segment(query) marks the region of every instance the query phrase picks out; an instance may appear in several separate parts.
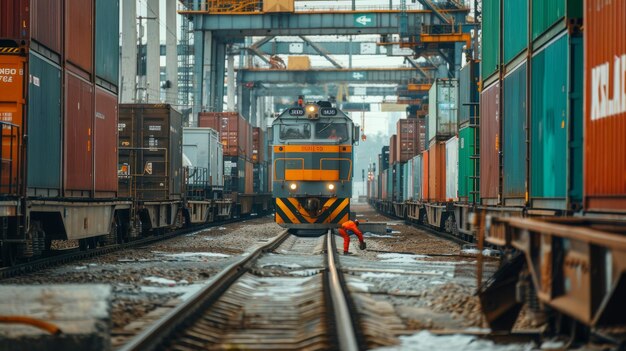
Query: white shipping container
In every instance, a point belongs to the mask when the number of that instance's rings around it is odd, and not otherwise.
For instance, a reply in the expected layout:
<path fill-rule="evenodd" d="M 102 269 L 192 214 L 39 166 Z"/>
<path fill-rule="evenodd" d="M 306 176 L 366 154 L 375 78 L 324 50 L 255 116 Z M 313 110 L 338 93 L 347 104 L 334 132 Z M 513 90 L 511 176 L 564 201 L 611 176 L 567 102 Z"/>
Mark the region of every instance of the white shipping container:
<path fill-rule="evenodd" d="M 413 160 L 410 158 L 404 166 L 404 176 L 403 180 L 404 184 L 403 191 L 403 197 L 404 201 L 408 201 L 413 200 Z"/>
<path fill-rule="evenodd" d="M 448 200 L 457 201 L 458 199 L 458 150 L 459 140 L 456 136 L 446 141 L 446 197 Z"/>
<path fill-rule="evenodd" d="M 210 186 L 217 187 L 222 187 L 224 184 L 224 171 L 223 146 L 219 140 L 219 136 L 218 132 L 210 128 L 184 128 L 183 133 L 183 153 L 188 158 L 191 163 L 191 167 L 197 168 L 199 173 L 206 169 L 206 180 Z"/>
<path fill-rule="evenodd" d="M 457 133 L 457 128 L 459 109 L 459 85 L 457 79 L 436 79 L 429 91 L 428 118 L 428 139 L 429 141 L 436 137 L 451 137 Z"/>
<path fill-rule="evenodd" d="M 413 165 L 413 176 L 412 174 L 413 182 L 413 192 L 412 196 L 414 201 L 418 201 L 422 199 L 422 188 L 421 190 L 422 184 L 423 175 L 422 154 L 416 156 L 412 159 Z"/>

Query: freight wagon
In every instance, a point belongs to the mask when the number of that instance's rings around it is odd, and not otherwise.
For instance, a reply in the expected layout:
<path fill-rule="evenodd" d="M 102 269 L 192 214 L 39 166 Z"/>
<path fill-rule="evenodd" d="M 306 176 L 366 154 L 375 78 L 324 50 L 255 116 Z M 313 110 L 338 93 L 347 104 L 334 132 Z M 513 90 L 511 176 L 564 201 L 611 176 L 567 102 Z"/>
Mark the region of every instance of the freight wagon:
<path fill-rule="evenodd" d="M 626 278 L 626 182 L 624 178 L 625 95 L 621 90 L 626 50 L 624 15 L 626 10 L 622 2 L 585 1 L 585 28 L 581 28 L 583 1 L 547 1 L 544 7 L 528 6 L 527 2 L 489 1 L 484 7 L 482 72 L 476 72 L 476 63 L 469 63 L 460 74 L 461 99 L 459 120 L 454 134 L 438 129 L 448 118 L 435 110 L 432 90 L 428 120 L 429 148 L 402 166 L 413 171 L 412 189 L 404 190 L 406 211 L 401 211 L 389 196 L 371 195 L 369 202 L 381 212 L 479 242 L 498 246 L 512 253 L 503 260 L 502 269 L 479 290 L 483 311 L 492 330 L 510 330 L 524 303 L 529 303 L 535 314 L 546 316 L 556 330 L 578 328 L 589 331 L 626 324 L 623 297 Z M 381 183 L 389 184 L 387 174 L 380 170 L 370 181 Z M 478 95 L 476 76 L 483 76 L 479 103 L 471 97 Z M 532 8 L 525 18 L 518 14 Z M 386 192 L 396 192 L 394 183 Z M 499 36 L 506 38 L 500 48 Z"/>

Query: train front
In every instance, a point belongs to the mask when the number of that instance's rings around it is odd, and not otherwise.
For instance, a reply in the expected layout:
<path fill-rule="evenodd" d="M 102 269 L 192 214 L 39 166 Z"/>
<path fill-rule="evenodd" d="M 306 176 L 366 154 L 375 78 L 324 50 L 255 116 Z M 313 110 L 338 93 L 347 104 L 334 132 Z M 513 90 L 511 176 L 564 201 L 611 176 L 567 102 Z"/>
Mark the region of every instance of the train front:
<path fill-rule="evenodd" d="M 358 139 L 358 129 L 346 114 L 332 106 L 330 102 L 320 101 L 316 103 L 300 104 L 285 111 L 273 122 L 273 196 L 276 202 L 275 220 L 281 227 L 304 230 L 333 228 L 348 220 L 350 215 L 350 199 L 352 195 L 353 145 Z"/>

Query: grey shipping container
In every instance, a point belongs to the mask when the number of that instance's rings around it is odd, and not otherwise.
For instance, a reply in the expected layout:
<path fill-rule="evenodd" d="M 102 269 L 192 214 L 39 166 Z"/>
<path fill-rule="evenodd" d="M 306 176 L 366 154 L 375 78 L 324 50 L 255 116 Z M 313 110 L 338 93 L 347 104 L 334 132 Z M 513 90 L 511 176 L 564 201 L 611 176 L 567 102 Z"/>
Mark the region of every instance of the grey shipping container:
<path fill-rule="evenodd" d="M 119 0 L 96 0 L 95 4 L 96 8 L 95 29 L 95 60 L 96 76 L 114 86 L 118 86 L 119 74 Z"/>
<path fill-rule="evenodd" d="M 134 196 L 155 201 L 180 199 L 182 194 L 183 177 L 182 160 L 182 115 L 168 104 L 121 104 L 119 111 L 119 159 L 120 165 L 118 175 L 120 183 L 119 190 L 120 196 Z M 130 185 L 134 186 L 132 193 Z"/>
<path fill-rule="evenodd" d="M 27 166 L 28 170 L 27 183 L 29 195 L 44 196 L 58 196 L 61 184 L 61 73 L 60 68 L 32 53 L 29 58 L 29 73 L 30 77 L 28 101 L 29 105 L 28 118 Z"/>
<path fill-rule="evenodd" d="M 183 133 L 183 152 L 187 158 L 191 161 L 191 171 L 199 172 L 196 177 L 196 181 L 208 182 L 207 184 L 212 187 L 223 187 L 224 180 L 223 179 L 223 147 L 219 140 L 219 135 L 214 129 L 208 128 L 184 128 Z M 190 174 L 190 182 L 194 179 L 192 174 Z M 204 174 L 206 174 L 206 179 L 205 179 Z"/>
<path fill-rule="evenodd" d="M 433 84 L 429 92 L 429 105 L 428 128 L 428 140 L 446 140 L 457 133 L 458 127 L 459 100 L 458 97 L 459 91 L 458 80 L 454 79 L 437 79 Z"/>

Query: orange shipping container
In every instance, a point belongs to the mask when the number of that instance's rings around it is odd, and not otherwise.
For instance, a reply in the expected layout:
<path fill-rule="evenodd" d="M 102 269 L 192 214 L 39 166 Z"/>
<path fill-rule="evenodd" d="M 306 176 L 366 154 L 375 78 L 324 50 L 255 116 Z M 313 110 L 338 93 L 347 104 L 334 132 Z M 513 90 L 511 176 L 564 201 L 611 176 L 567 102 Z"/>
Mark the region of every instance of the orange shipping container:
<path fill-rule="evenodd" d="M 423 199 L 420 199 L 425 201 L 429 199 L 429 151 L 427 150 L 422 153 L 422 173 L 423 171 L 422 178 L 422 198 Z"/>
<path fill-rule="evenodd" d="M 585 209 L 589 211 L 626 212 L 626 19 L 626 1 L 585 0 L 585 24 L 584 37 L 585 59 L 585 124 L 584 187 Z"/>
<path fill-rule="evenodd" d="M 15 125 L 10 127 L 8 126 L 2 128 L 2 147 L 0 157 L 2 161 L 1 167 L 2 173 L 0 188 L 0 193 L 5 194 L 15 194 L 17 190 L 18 171 L 21 169 L 20 146 L 23 122 L 23 113 L 25 101 L 24 92 L 25 64 L 26 60 L 24 57 L 15 55 L 0 55 L 0 118 L 1 122 Z"/>
<path fill-rule="evenodd" d="M 389 144 L 389 148 L 390 152 L 389 157 L 389 165 L 390 167 L 394 165 L 398 160 L 398 154 L 397 135 L 395 134 L 391 136 Z"/>
<path fill-rule="evenodd" d="M 429 150 L 429 159 L 428 186 L 429 190 L 428 195 L 428 200 L 436 202 L 446 202 L 446 141 L 441 142 L 435 142 L 430 145 Z"/>

